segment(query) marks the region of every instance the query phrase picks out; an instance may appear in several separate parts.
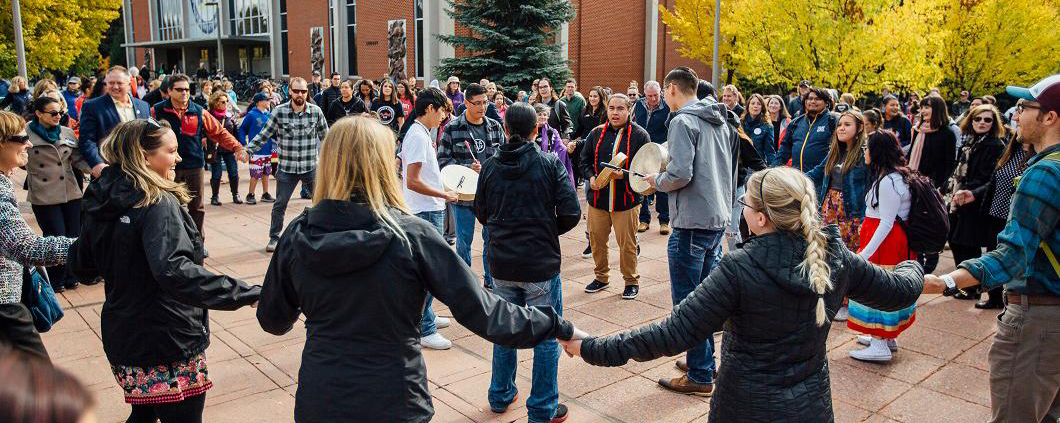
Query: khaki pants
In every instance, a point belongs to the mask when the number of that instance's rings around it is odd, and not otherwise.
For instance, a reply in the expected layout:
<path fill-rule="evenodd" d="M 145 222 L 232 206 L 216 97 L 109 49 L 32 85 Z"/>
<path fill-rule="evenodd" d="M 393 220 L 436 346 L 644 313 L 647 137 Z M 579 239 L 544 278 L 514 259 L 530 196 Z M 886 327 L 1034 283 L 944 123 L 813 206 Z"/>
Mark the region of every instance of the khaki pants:
<path fill-rule="evenodd" d="M 637 250 L 636 233 L 638 220 L 639 206 L 629 210 L 617 212 L 611 212 L 589 206 L 587 219 L 589 231 L 590 244 L 595 265 L 595 279 L 606 284 L 609 279 L 608 244 L 610 233 L 613 227 L 619 248 L 620 268 L 626 286 L 638 285 L 639 277 L 637 270 Z"/>
<path fill-rule="evenodd" d="M 1060 306 L 1045 306 L 1009 304 L 998 318 L 997 331 L 988 355 L 990 374 L 990 383 L 992 414 L 991 423 L 1021 423 L 1056 422 L 1060 417 Z"/>

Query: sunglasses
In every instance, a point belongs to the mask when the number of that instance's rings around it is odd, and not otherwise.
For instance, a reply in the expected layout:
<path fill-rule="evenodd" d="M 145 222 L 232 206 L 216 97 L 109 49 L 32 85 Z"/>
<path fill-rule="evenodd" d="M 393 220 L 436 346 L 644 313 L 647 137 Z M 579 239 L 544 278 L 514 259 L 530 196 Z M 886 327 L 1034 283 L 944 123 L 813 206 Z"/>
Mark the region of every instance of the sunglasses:
<path fill-rule="evenodd" d="M 291 89 L 290 91 L 295 94 L 304 94 L 308 93 L 308 90 L 306 89 Z"/>
<path fill-rule="evenodd" d="M 190 88 L 184 87 L 179 88 L 175 87 L 172 87 L 171 90 L 179 92 L 190 92 Z"/>
<path fill-rule="evenodd" d="M 157 131 L 162 129 L 162 126 L 153 118 L 149 118 L 145 120 L 147 124 L 143 136 L 146 139 L 147 136 Z"/>
<path fill-rule="evenodd" d="M 29 136 L 27 135 L 14 135 L 9 137 L 4 141 L 15 143 L 25 143 L 29 141 Z"/>
<path fill-rule="evenodd" d="M 991 123 L 995 120 L 991 117 L 974 117 L 972 121 L 977 123 L 980 122 Z"/>
<path fill-rule="evenodd" d="M 54 118 L 54 117 L 61 116 L 65 115 L 67 113 L 64 111 L 60 110 L 58 111 L 42 111 L 39 113 L 43 113 L 48 115 Z"/>

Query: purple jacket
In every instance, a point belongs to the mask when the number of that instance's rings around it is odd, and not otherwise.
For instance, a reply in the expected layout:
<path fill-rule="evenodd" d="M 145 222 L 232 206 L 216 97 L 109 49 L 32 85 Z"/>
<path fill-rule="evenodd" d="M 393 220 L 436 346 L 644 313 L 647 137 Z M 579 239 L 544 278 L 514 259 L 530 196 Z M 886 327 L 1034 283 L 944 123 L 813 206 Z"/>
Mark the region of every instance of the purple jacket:
<path fill-rule="evenodd" d="M 567 148 L 562 142 L 557 131 L 552 129 L 547 123 L 540 127 L 540 132 L 538 138 L 538 144 L 543 152 L 549 152 L 557 156 L 566 169 L 568 178 L 573 188 L 575 185 L 572 163 L 568 153 Z"/>

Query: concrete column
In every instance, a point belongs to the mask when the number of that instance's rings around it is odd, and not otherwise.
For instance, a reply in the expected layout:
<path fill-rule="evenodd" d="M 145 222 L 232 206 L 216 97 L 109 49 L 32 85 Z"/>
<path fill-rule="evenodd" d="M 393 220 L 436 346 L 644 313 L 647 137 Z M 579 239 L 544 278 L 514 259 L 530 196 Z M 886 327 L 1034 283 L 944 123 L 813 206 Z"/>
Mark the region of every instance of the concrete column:
<path fill-rule="evenodd" d="M 557 33 L 556 41 L 560 46 L 560 54 L 563 59 L 569 59 L 569 23 L 563 23 Z"/>
<path fill-rule="evenodd" d="M 658 52 L 659 10 L 659 0 L 645 0 L 646 5 L 645 26 L 644 74 L 642 84 L 647 81 L 656 79 L 657 70 Z"/>
<path fill-rule="evenodd" d="M 442 59 L 455 57 L 455 49 L 450 45 L 438 40 L 434 35 L 453 35 L 455 31 L 455 22 L 446 12 L 446 4 L 444 0 L 424 0 L 424 28 L 425 44 L 423 53 L 424 67 L 423 83 L 425 87 L 430 85 L 431 80 L 438 78 L 434 68 L 440 65 Z"/>
<path fill-rule="evenodd" d="M 132 11 L 131 4 L 131 0 L 124 0 L 122 6 L 122 14 L 124 21 L 124 43 L 127 44 L 135 42 L 133 32 L 134 32 Z M 125 48 L 127 60 L 126 65 L 128 67 L 137 67 L 137 59 L 135 56 L 135 48 L 131 47 L 127 47 Z M 142 28 L 139 30 L 150 30 L 150 28 Z"/>
<path fill-rule="evenodd" d="M 270 72 L 272 78 L 279 78 L 282 74 L 282 58 L 287 56 L 287 52 L 283 51 L 281 37 L 280 0 L 271 0 L 270 16 L 270 43 Z"/>

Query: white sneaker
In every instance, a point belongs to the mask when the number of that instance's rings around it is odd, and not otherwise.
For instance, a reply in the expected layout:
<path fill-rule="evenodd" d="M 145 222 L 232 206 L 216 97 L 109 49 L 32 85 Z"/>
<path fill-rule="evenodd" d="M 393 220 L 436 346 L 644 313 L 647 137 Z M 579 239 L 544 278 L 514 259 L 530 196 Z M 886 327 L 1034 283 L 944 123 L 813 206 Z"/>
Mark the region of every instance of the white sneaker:
<path fill-rule="evenodd" d="M 434 334 L 421 338 L 420 343 L 422 347 L 430 349 L 439 350 L 446 350 L 452 348 L 452 343 L 447 339 L 438 333 L 434 333 Z"/>
<path fill-rule="evenodd" d="M 852 358 L 863 361 L 882 362 L 890 361 L 892 359 L 892 355 L 891 351 L 884 340 L 875 338 L 870 340 L 870 344 L 867 348 L 860 350 L 854 350 L 849 352 L 849 354 Z"/>
<path fill-rule="evenodd" d="M 871 343 L 872 337 L 868 335 L 860 335 L 856 337 L 859 344 L 868 346 Z M 888 347 L 892 352 L 896 352 L 898 348 L 897 346 L 896 339 L 887 339 L 886 342 Z"/>
<path fill-rule="evenodd" d="M 435 318 L 435 324 L 437 328 L 446 328 L 450 326 L 451 324 L 450 320 L 451 319 L 439 316 Z"/>
<path fill-rule="evenodd" d="M 837 312 L 834 318 L 833 317 L 833 321 L 837 321 L 844 322 L 848 320 L 849 315 L 847 306 L 843 305 Z"/>

